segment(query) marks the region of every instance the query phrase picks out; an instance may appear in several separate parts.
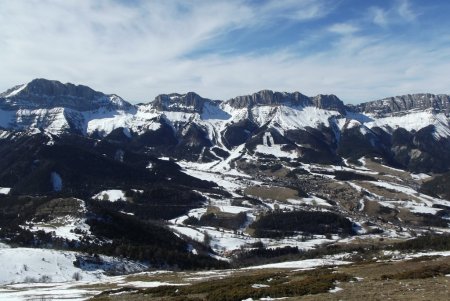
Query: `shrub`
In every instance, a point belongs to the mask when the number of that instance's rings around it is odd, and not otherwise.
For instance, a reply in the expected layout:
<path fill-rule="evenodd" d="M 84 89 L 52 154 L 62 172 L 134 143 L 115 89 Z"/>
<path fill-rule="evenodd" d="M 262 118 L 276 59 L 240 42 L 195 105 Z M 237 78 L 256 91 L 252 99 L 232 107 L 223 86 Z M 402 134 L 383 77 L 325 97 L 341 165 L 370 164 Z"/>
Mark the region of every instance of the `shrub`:
<path fill-rule="evenodd" d="M 82 277 L 80 273 L 79 272 L 75 272 L 72 277 L 73 280 L 78 281 L 82 280 Z"/>

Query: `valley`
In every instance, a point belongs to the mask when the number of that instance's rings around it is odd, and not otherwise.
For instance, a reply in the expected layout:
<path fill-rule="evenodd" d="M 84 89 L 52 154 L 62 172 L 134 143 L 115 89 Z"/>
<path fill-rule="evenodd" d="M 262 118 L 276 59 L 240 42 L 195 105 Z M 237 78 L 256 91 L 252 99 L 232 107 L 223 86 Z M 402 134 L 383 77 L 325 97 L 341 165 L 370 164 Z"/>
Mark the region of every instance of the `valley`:
<path fill-rule="evenodd" d="M 263 91 L 222 101 L 203 98 L 194 93 L 160 95 L 147 104 L 132 105 L 116 95 L 107 95 L 87 87 L 39 79 L 0 94 L 0 255 L 4 272 L 0 279 L 0 300 L 64 299 L 125 300 L 269 300 L 286 297 L 290 300 L 358 300 L 361 289 L 380 301 L 386 297 L 382 292 L 399 298 L 399 289 L 408 297 L 424 289 L 437 300 L 443 300 L 449 274 L 450 228 L 450 205 L 448 179 L 450 164 L 449 96 L 426 94 L 406 95 L 354 105 L 346 105 L 334 95 L 306 96 L 300 93 Z"/>

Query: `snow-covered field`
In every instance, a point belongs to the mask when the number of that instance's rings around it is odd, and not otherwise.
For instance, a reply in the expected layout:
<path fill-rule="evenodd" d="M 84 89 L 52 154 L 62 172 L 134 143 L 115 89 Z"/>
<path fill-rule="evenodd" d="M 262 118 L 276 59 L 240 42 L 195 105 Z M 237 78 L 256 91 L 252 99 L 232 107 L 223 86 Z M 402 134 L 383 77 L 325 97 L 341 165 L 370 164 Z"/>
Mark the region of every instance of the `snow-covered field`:
<path fill-rule="evenodd" d="M 334 266 L 350 263 L 340 259 L 340 256 L 321 259 L 304 260 L 258 266 L 242 269 L 232 270 L 205 271 L 189 273 L 180 273 L 182 280 L 175 283 L 168 281 L 151 280 L 151 276 L 158 276 L 164 274 L 171 275 L 175 272 L 167 271 L 155 271 L 135 274 L 141 278 L 144 276 L 149 277 L 149 281 L 135 280 L 128 280 L 126 276 L 106 276 L 102 270 L 85 271 L 73 266 L 72 262 L 75 258 L 75 253 L 50 250 L 30 249 L 20 248 L 16 249 L 10 248 L 2 248 L 0 254 L 0 262 L 2 269 L 0 288 L 0 300 L 85 300 L 100 292 L 99 287 L 108 287 L 115 288 L 126 287 L 145 288 L 172 285 L 189 285 L 191 281 L 203 281 L 213 278 L 227 277 L 236 272 L 255 269 L 283 269 L 298 270 L 311 269 L 323 266 Z M 80 279 L 76 281 L 72 276 L 77 272 Z M 115 264 L 113 259 L 110 264 Z"/>
<path fill-rule="evenodd" d="M 77 259 L 79 253 L 68 251 L 63 251 L 48 249 L 26 248 L 0 248 L 0 265 L 2 270 L 0 274 L 0 285 L 23 283 L 44 283 L 69 282 L 78 279 L 85 281 L 96 281 L 106 278 L 105 269 L 97 268 L 97 265 L 89 266 L 77 267 L 73 264 Z M 126 265 L 130 271 L 138 271 L 147 268 L 146 266 L 105 256 L 101 256 L 103 264 L 102 267 L 112 269 L 118 265 L 122 266 Z"/>
<path fill-rule="evenodd" d="M 97 290 L 90 290 L 79 288 L 80 285 L 87 284 L 91 284 L 91 282 L 80 282 L 76 283 L 47 283 L 49 284 L 41 283 L 31 284 L 11 285 L 0 287 L 0 301 L 20 301 L 43 300 L 63 300 L 78 301 L 87 300 L 88 298 L 101 292 Z"/>
<path fill-rule="evenodd" d="M 123 282 L 123 276 L 110 277 L 107 273 L 114 270 L 126 270 L 131 273 L 135 273 L 148 269 L 146 265 L 125 260 L 100 255 L 101 264 L 84 264 L 79 267 L 74 265 L 78 255 L 85 255 L 76 252 L 29 248 L 11 248 L 4 243 L 0 243 L 0 300 L 84 300 L 100 291 L 93 289 L 80 288 L 80 286 L 109 282 Z"/>
<path fill-rule="evenodd" d="M 137 273 L 126 276 L 108 276 L 101 270 L 96 270 L 87 268 L 81 269 L 73 266 L 76 253 L 72 252 L 50 250 L 19 248 L 10 248 L 4 244 L 0 244 L 0 264 L 2 268 L 0 275 L 0 300 L 18 300 L 22 301 L 39 300 L 85 300 L 99 293 L 106 288 L 111 289 L 124 287 L 139 288 L 148 288 L 172 285 L 189 285 L 194 282 L 220 278 L 229 277 L 236 273 L 267 269 L 284 269 L 290 271 L 297 271 L 308 270 L 326 266 L 335 266 L 353 264 L 350 260 L 352 253 L 345 253 L 327 256 L 322 258 L 291 261 L 247 267 L 248 268 L 226 270 L 191 272 L 156 271 L 148 272 L 140 272 L 144 267 L 137 264 L 128 262 L 130 271 L 134 268 Z M 383 256 L 397 260 L 405 260 L 425 256 L 450 256 L 450 252 L 408 253 L 393 251 L 384 251 Z M 113 265 L 119 262 L 115 259 L 103 257 L 105 261 L 109 260 L 109 264 Z M 165 275 L 172 280 L 161 281 L 157 278 Z M 75 280 L 73 275 L 78 273 L 79 280 Z M 256 283 L 255 288 L 263 287 Z M 136 280 L 145 278 L 147 280 Z"/>

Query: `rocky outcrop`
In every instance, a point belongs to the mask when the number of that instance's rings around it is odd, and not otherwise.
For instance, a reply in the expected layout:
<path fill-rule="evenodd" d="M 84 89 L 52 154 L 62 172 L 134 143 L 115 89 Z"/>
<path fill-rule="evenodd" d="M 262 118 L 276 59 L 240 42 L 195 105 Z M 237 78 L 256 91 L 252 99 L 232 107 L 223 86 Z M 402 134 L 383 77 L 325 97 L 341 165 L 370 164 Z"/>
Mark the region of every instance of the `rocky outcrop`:
<path fill-rule="evenodd" d="M 391 97 L 379 100 L 364 103 L 354 106 L 355 110 L 359 112 L 370 113 L 381 115 L 386 114 L 407 111 L 416 109 L 421 110 L 432 109 L 438 112 L 446 113 L 448 114 L 450 110 L 450 96 L 444 94 L 438 95 L 426 93 L 427 94 L 410 94 L 401 96 Z"/>
<path fill-rule="evenodd" d="M 239 96 L 226 101 L 231 107 L 239 109 L 244 108 L 248 108 L 257 105 L 277 105 L 281 104 L 304 105 L 312 105 L 312 99 L 298 92 L 291 93 L 279 92 L 274 92 L 270 90 L 263 90 L 258 92 L 251 95 Z"/>
<path fill-rule="evenodd" d="M 96 110 L 100 108 L 111 109 L 128 109 L 133 106 L 115 94 L 107 95 L 82 85 L 75 85 L 70 83 L 64 84 L 58 81 L 42 79 L 36 79 L 27 84 L 18 86 L 8 90 L 0 95 L 0 106 L 5 109 L 50 109 L 58 107 L 62 107 L 82 111 Z"/>
<path fill-rule="evenodd" d="M 337 96 L 333 95 L 324 95 L 320 94 L 311 99 L 316 107 L 321 109 L 328 110 L 332 110 L 340 112 L 341 114 L 345 114 L 345 106 L 344 104 Z"/>
<path fill-rule="evenodd" d="M 340 111 L 343 115 L 345 112 L 345 106 L 341 100 L 335 95 L 323 95 L 321 94 L 314 97 L 309 97 L 297 92 L 290 93 L 282 92 L 274 92 L 270 90 L 263 90 L 251 95 L 239 96 L 231 99 L 226 102 L 228 104 L 232 107 L 238 109 L 251 107 L 257 105 L 278 105 L 282 104 L 287 105 L 314 106 L 322 109 Z"/>
<path fill-rule="evenodd" d="M 217 106 L 217 101 L 209 100 L 211 99 L 204 98 L 197 94 L 193 92 L 189 92 L 185 94 L 179 94 L 175 93 L 169 94 L 163 94 L 156 97 L 152 104 L 152 108 L 162 111 L 175 111 L 179 112 L 202 113 L 203 109 L 205 103 L 210 103 Z"/>

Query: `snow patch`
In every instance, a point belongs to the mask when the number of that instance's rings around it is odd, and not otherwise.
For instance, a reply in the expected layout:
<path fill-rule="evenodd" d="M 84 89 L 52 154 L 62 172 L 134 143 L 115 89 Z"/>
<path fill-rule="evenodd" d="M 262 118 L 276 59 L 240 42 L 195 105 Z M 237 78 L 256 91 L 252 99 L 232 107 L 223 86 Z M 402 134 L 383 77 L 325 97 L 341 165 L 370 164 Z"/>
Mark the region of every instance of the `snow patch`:
<path fill-rule="evenodd" d="M 268 264 L 243 268 L 246 269 L 266 269 L 270 268 L 279 269 L 277 268 L 284 269 L 309 269 L 324 266 L 333 266 L 350 264 L 351 262 L 339 260 L 331 259 L 308 259 L 306 260 L 294 261 L 290 261 L 278 263 Z"/>
<path fill-rule="evenodd" d="M 254 284 L 250 286 L 253 288 L 257 288 L 255 289 L 264 288 L 270 287 L 270 285 L 262 284 Z"/>
<path fill-rule="evenodd" d="M 277 157 L 285 157 L 293 159 L 298 158 L 298 154 L 296 152 L 292 151 L 286 151 L 282 150 L 283 145 L 275 144 L 270 145 L 272 146 L 266 145 L 257 145 L 255 151 L 258 153 L 264 154 L 273 155 Z"/>
<path fill-rule="evenodd" d="M 63 238 L 70 240 L 79 240 L 85 235 L 91 235 L 90 226 L 86 222 L 86 218 L 77 218 L 69 216 L 53 219 L 52 221 L 39 223 L 30 223 L 28 230 L 33 232 L 38 231 L 43 231 L 47 233 L 54 233 L 55 237 Z"/>
<path fill-rule="evenodd" d="M 126 201 L 126 197 L 124 191 L 120 190 L 104 190 L 106 191 L 102 191 L 92 197 L 94 199 L 108 201 L 112 202 L 121 201 Z"/>
<path fill-rule="evenodd" d="M 4 187 L 0 187 L 0 194 L 6 195 L 10 193 L 11 189 L 11 188 Z"/>
<path fill-rule="evenodd" d="M 181 283 L 183 284 L 177 283 L 172 283 L 157 281 L 130 281 L 132 282 L 127 282 L 119 285 L 124 286 L 132 286 L 138 288 L 152 288 L 162 286 L 174 286 L 189 285 L 189 283 Z"/>
<path fill-rule="evenodd" d="M 5 98 L 8 98 L 16 95 L 26 88 L 27 86 L 27 84 L 25 84 L 18 86 L 18 87 L 5 96 Z"/>
<path fill-rule="evenodd" d="M 330 293 L 336 293 L 342 291 L 343 289 L 339 287 L 335 287 L 335 288 L 329 290 Z"/>

